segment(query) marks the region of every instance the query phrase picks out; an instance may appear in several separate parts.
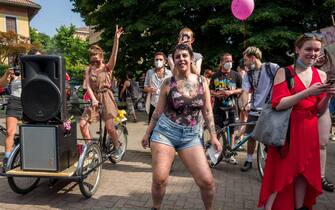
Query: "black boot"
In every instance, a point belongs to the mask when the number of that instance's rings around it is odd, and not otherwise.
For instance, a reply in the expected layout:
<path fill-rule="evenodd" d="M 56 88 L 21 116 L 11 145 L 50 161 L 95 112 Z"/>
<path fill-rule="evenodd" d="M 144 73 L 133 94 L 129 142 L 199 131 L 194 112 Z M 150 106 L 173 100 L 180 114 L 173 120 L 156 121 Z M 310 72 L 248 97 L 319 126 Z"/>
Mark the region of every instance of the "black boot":
<path fill-rule="evenodd" d="M 300 208 L 294 210 L 310 210 L 306 207 L 302 207 Z"/>
<path fill-rule="evenodd" d="M 322 185 L 322 189 L 329 192 L 333 192 L 334 191 L 334 187 L 333 183 L 332 183 L 329 181 L 328 180 L 326 177 L 322 177 L 321 181 Z"/>

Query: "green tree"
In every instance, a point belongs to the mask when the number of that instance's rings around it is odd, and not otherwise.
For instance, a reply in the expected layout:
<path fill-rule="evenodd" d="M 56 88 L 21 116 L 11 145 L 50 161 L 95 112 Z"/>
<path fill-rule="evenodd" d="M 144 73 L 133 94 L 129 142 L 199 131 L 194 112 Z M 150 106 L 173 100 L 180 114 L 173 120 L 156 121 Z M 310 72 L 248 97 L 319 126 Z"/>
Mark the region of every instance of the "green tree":
<path fill-rule="evenodd" d="M 49 49 L 52 48 L 52 42 L 51 37 L 43 33 L 40 33 L 37 29 L 33 28 L 30 28 L 30 37 L 32 45 L 36 46 L 35 47 L 43 52 L 47 52 L 51 50 Z"/>
<path fill-rule="evenodd" d="M 98 30 L 103 30 L 101 45 L 109 52 L 112 46 L 115 24 L 119 24 L 125 28 L 126 33 L 121 40 L 118 68 L 121 71 L 132 69 L 139 72 L 147 70 L 152 64 L 153 54 L 157 51 L 170 52 L 176 41 L 179 30 L 186 25 L 196 33 L 194 49 L 204 55 L 204 67 L 216 68 L 218 60 L 218 55 L 226 51 L 231 52 L 236 57 L 240 57 L 245 47 L 252 45 L 259 47 L 263 52 L 265 61 L 273 61 L 283 65 L 293 61 L 285 53 L 292 48 L 293 39 L 304 32 L 315 30 L 331 25 L 330 13 L 335 9 L 335 0 L 256 0 L 255 9 L 251 17 L 243 22 L 234 18 L 230 10 L 231 0 L 186 0 L 182 1 L 174 0 L 150 0 L 146 1 L 130 0 L 111 1 L 101 0 L 71 0 L 77 12 L 81 14 L 87 25 L 92 25 Z"/>
<path fill-rule="evenodd" d="M 74 36 L 75 31 L 75 27 L 76 26 L 72 25 L 68 27 L 64 26 L 59 27 L 61 28 L 56 29 L 57 31 L 56 35 L 52 38 L 53 44 L 55 46 L 54 53 L 59 53 L 63 55 L 66 61 L 66 64 L 70 66 L 75 66 L 79 64 L 88 64 L 88 41 L 86 40 L 82 40 L 77 37 Z"/>

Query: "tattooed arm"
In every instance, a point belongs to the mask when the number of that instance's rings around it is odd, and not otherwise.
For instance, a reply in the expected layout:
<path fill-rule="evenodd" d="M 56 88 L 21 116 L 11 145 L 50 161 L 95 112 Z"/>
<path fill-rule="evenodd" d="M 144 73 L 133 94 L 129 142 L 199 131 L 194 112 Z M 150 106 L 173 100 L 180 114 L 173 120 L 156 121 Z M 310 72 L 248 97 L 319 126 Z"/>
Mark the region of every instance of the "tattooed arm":
<path fill-rule="evenodd" d="M 156 107 L 154 112 L 152 116 L 148 127 L 144 136 L 143 135 L 142 144 L 143 148 L 149 147 L 149 140 L 150 134 L 156 125 L 157 122 L 159 118 L 163 112 L 166 106 L 167 102 L 167 95 L 169 91 L 170 77 L 165 79 L 161 87 L 159 99 Z"/>
<path fill-rule="evenodd" d="M 222 151 L 222 146 L 218 140 L 217 138 L 214 120 L 212 108 L 210 100 L 210 93 L 208 85 L 206 80 L 204 78 L 205 101 L 204 105 L 202 108 L 202 113 L 208 130 L 210 134 L 211 141 L 217 151 Z"/>

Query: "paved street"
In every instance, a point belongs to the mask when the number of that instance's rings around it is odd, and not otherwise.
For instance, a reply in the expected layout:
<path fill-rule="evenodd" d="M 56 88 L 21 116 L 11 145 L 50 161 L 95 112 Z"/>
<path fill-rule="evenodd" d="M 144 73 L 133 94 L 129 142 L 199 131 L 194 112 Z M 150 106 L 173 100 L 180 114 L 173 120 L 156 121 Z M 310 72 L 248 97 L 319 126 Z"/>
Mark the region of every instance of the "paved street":
<path fill-rule="evenodd" d="M 103 165 L 103 174 L 100 186 L 96 194 L 90 199 L 85 199 L 81 194 L 77 184 L 63 181 L 57 183 L 53 188 L 49 188 L 47 179 L 42 180 L 36 190 L 24 196 L 18 195 L 11 191 L 6 178 L 0 178 L 0 209 L 130 209 L 149 209 L 151 205 L 150 184 L 151 186 L 151 160 L 149 151 L 145 151 L 140 147 L 139 142 L 145 131 L 146 126 L 143 113 L 138 123 L 128 123 L 129 134 L 128 139 L 129 146 L 125 160 L 115 165 L 108 162 Z M 252 210 L 256 209 L 260 185 L 260 179 L 256 168 L 250 172 L 246 173 L 240 172 L 239 166 L 222 163 L 213 172 L 216 179 L 217 192 L 215 200 L 215 209 L 234 210 Z M 199 191 L 193 180 L 185 170 L 178 157 L 172 171 L 162 209 L 203 209 Z M 335 193 L 325 193 L 319 199 L 315 210 L 335 210 Z M 328 161 L 327 168 L 328 176 L 331 181 L 335 182 L 335 144 L 331 143 L 328 152 Z M 245 156 L 245 152 L 240 152 L 238 158 L 241 165 Z"/>

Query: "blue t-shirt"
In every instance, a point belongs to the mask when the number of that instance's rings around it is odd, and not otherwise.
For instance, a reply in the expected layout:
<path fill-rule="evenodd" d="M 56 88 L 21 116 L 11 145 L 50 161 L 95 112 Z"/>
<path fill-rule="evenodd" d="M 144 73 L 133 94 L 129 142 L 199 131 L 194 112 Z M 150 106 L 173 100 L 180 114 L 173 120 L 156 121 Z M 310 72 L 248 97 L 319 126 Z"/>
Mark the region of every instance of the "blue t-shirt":
<path fill-rule="evenodd" d="M 261 66 L 260 70 L 251 70 L 252 80 L 252 84 L 250 84 L 249 73 L 249 71 L 243 78 L 242 85 L 242 89 L 252 94 L 251 101 L 251 110 L 249 114 L 252 115 L 258 115 L 258 111 L 262 110 L 262 108 L 264 105 L 268 96 L 268 95 L 272 89 L 272 84 L 273 82 L 266 71 L 265 63 L 264 62 Z M 269 63 L 272 74 L 274 76 L 279 68 L 279 65 L 274 63 Z"/>

